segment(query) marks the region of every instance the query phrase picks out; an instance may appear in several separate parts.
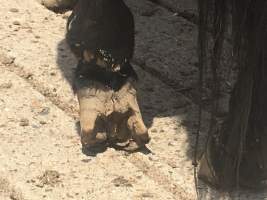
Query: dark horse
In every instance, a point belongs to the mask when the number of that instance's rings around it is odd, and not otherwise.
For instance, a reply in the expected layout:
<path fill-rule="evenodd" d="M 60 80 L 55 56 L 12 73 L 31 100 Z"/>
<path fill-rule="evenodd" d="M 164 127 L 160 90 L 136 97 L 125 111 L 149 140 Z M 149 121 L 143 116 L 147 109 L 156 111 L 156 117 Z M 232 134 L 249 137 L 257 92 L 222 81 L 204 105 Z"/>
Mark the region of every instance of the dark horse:
<path fill-rule="evenodd" d="M 115 143 L 120 142 L 134 141 L 137 147 L 142 147 L 149 142 L 149 138 L 146 126 L 144 124 L 136 98 L 136 87 L 137 75 L 130 63 L 134 49 L 134 21 L 132 13 L 122 0 L 79 0 L 76 4 L 71 15 L 68 20 L 66 37 L 69 47 L 78 59 L 78 63 L 75 74 L 74 89 L 78 97 L 80 108 L 81 142 L 85 146 L 96 146 L 107 141 Z"/>

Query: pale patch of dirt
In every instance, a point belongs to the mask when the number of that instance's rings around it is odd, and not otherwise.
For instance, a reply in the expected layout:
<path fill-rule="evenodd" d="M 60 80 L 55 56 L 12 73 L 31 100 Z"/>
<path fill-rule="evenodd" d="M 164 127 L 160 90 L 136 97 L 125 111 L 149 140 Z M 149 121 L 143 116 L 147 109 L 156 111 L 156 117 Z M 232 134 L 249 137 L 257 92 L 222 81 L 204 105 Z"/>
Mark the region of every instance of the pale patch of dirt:
<path fill-rule="evenodd" d="M 0 198 L 3 200 L 7 199 L 14 200 L 24 200 L 24 199 L 20 190 L 16 189 L 15 187 L 11 185 L 8 179 L 1 177 L 0 178 Z"/>

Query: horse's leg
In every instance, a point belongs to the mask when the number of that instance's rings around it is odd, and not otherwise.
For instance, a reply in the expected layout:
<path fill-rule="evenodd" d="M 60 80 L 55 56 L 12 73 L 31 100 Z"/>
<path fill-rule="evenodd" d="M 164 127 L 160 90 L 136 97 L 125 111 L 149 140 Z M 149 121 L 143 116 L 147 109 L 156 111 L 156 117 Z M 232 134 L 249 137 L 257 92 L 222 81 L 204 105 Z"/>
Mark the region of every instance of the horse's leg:
<path fill-rule="evenodd" d="M 105 126 L 101 121 L 101 117 L 104 112 L 105 112 L 104 103 L 100 101 L 97 97 L 93 96 L 89 97 L 84 96 L 80 93 L 78 91 L 78 97 L 80 108 L 80 115 L 81 137 L 81 141 L 84 146 L 86 146 L 91 147 L 102 143 L 106 141 L 107 137 L 105 130 Z"/>
<path fill-rule="evenodd" d="M 117 92 L 116 97 L 114 100 L 115 104 L 115 111 L 119 113 L 124 114 L 122 119 L 119 122 L 118 138 L 124 139 L 128 138 L 132 136 L 132 137 L 139 147 L 141 147 L 148 143 L 150 139 L 148 133 L 148 131 L 143 121 L 139 106 L 137 100 L 137 94 L 135 85 L 135 81 L 130 80 Z"/>

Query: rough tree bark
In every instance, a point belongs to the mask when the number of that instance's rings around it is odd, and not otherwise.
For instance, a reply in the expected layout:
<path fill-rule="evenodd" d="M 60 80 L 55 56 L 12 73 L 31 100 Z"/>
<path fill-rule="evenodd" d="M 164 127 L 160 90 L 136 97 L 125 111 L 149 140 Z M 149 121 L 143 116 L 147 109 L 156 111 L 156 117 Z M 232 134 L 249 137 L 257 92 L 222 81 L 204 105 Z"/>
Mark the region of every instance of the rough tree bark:
<path fill-rule="evenodd" d="M 235 63 L 239 68 L 239 75 L 231 96 L 229 113 L 221 128 L 215 132 L 213 131 L 208 139 L 207 148 L 201 160 L 199 173 L 199 177 L 213 185 L 225 188 L 230 188 L 236 185 L 242 186 L 255 187 L 264 186 L 267 178 L 267 144 L 267 114 L 267 2 L 264 0 L 235 0 L 227 2 L 227 0 L 222 0 L 224 4 L 231 3 L 231 8 L 233 39 L 233 53 Z M 214 0 L 205 0 L 206 5 L 214 4 Z M 214 15 L 220 15 L 226 17 L 225 13 L 218 12 Z M 204 13 L 202 10 L 202 15 L 208 15 L 208 11 Z M 206 26 L 209 24 L 200 24 L 200 26 Z M 213 27 L 218 30 L 221 26 Z"/>

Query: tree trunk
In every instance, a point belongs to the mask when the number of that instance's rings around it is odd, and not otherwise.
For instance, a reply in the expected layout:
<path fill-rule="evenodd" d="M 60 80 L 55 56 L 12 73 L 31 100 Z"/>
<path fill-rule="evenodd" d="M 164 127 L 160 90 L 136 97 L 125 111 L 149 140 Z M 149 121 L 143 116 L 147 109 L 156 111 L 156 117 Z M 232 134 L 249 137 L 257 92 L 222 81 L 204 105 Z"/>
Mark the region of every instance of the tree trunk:
<path fill-rule="evenodd" d="M 235 46 L 234 59 L 240 70 L 239 75 L 231 96 L 229 114 L 227 118 L 224 122 L 221 129 L 212 135 L 209 139 L 206 151 L 201 160 L 199 173 L 199 177 L 207 181 L 213 185 L 230 188 L 235 185 L 247 186 L 251 187 L 264 185 L 264 181 L 267 177 L 267 142 L 267 4 L 265 0 L 257 0 L 253 1 L 245 0 L 233 0 L 233 13 L 232 13 L 234 37 L 233 44 Z"/>

